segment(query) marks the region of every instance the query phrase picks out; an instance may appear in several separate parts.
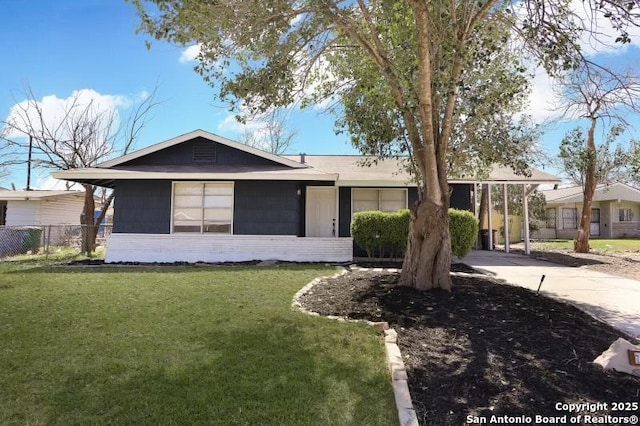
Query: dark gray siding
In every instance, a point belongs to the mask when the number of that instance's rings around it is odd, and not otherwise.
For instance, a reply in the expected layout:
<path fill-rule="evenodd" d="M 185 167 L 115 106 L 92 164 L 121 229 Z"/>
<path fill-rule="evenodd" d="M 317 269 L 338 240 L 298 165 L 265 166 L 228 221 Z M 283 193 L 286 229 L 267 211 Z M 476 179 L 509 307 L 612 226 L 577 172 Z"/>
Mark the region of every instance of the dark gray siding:
<path fill-rule="evenodd" d="M 117 167 L 148 165 L 179 165 L 202 164 L 194 162 L 194 146 L 199 143 L 215 144 L 215 160 L 209 164 L 222 165 L 277 165 L 278 163 L 229 147 L 225 145 L 212 142 L 204 138 L 196 138 L 130 161 Z"/>
<path fill-rule="evenodd" d="M 171 181 L 124 180 L 116 182 L 115 187 L 114 210 L 114 221 L 113 232 L 120 233 L 133 233 L 166 234 L 170 233 L 171 201 Z"/>
<path fill-rule="evenodd" d="M 473 212 L 474 211 L 471 192 L 472 192 L 473 186 L 472 184 L 450 184 L 451 191 L 450 202 L 450 207 L 455 209 L 466 210 Z"/>
<path fill-rule="evenodd" d="M 339 187 L 339 237 L 347 237 L 351 236 L 350 232 L 351 210 L 351 187 Z"/>
<path fill-rule="evenodd" d="M 287 181 L 236 181 L 234 192 L 234 234 L 239 235 L 298 235 L 300 226 L 300 202 L 297 192 L 300 187 L 299 182 Z"/>

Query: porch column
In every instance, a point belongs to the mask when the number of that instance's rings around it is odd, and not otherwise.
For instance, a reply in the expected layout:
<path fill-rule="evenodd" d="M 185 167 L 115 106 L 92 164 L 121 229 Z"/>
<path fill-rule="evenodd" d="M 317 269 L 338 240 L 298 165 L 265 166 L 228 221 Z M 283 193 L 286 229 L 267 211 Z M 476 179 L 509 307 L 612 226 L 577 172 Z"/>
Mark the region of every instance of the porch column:
<path fill-rule="evenodd" d="M 525 254 L 529 255 L 530 253 L 529 225 L 528 200 L 527 184 L 523 184 L 523 201 L 524 223 L 524 234 Z"/>
<path fill-rule="evenodd" d="M 505 252 L 508 253 L 510 252 L 509 227 L 508 203 L 508 192 L 507 185 L 505 182 L 503 185 L 504 215 L 504 228 L 505 248 Z"/>
<path fill-rule="evenodd" d="M 473 198 L 474 208 L 474 213 L 477 220 L 479 220 L 479 212 L 478 199 L 479 201 L 478 192 L 478 183 L 474 181 L 474 194 Z M 476 249 L 480 249 L 480 241 L 477 237 L 476 242 Z"/>
<path fill-rule="evenodd" d="M 492 251 L 493 249 L 493 235 L 492 210 L 491 187 L 491 183 L 487 184 L 488 188 L 487 200 L 488 210 L 488 230 L 489 234 L 488 238 L 489 242 L 489 250 Z"/>

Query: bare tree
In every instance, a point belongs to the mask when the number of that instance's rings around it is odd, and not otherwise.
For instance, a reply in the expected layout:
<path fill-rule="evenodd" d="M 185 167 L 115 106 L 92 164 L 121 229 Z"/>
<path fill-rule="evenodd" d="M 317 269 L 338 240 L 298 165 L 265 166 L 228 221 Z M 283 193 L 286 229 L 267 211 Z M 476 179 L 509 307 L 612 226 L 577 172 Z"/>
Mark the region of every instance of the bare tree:
<path fill-rule="evenodd" d="M 274 154 L 284 154 L 294 143 L 295 138 L 297 134 L 297 130 L 289 129 L 286 123 L 288 118 L 286 110 L 274 108 L 262 117 L 255 120 L 261 125 L 257 130 L 249 131 L 245 131 L 242 137 L 242 143 Z"/>
<path fill-rule="evenodd" d="M 140 133 L 148 121 L 150 112 L 157 104 L 155 98 L 157 87 L 133 106 L 129 115 L 125 120 L 121 120 L 116 107 L 100 108 L 94 98 L 87 100 L 81 97 L 82 92 L 75 92 L 67 102 L 55 112 L 45 111 L 42 102 L 38 100 L 32 89 L 28 87 L 26 93 L 26 100 L 15 104 L 11 115 L 2 124 L 0 137 L 4 147 L 11 152 L 14 162 L 50 170 L 67 170 L 79 168 L 91 167 L 114 156 L 127 153 L 133 146 Z M 98 229 L 113 199 L 113 193 L 106 197 L 101 207 L 99 215 L 95 215 L 95 194 L 98 187 L 84 182 L 84 204 L 80 222 L 83 226 L 82 251 L 88 254 L 94 251 Z"/>
<path fill-rule="evenodd" d="M 631 114 L 640 112 L 640 81 L 631 73 L 619 74 L 600 67 L 586 66 L 568 75 L 559 88 L 561 99 L 559 106 L 566 116 L 585 118 L 589 123 L 588 135 L 584 140 L 585 146 L 580 163 L 581 173 L 583 184 L 583 203 L 579 229 L 575 247 L 576 252 L 585 253 L 589 252 L 589 239 L 591 216 L 591 207 L 596 187 L 602 177 L 598 170 L 598 148 L 596 144 L 596 130 L 599 122 L 605 125 L 615 122 L 628 126 L 628 118 Z M 618 132 L 614 126 L 614 133 Z"/>

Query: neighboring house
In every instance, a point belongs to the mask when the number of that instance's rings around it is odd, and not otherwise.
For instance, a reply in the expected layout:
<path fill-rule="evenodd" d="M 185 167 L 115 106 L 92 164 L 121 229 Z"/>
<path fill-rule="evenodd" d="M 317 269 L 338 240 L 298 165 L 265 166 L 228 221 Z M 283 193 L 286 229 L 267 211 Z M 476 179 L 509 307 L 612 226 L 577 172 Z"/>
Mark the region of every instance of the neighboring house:
<path fill-rule="evenodd" d="M 609 185 L 598 185 L 594 194 L 591 215 L 590 236 L 596 238 L 640 238 L 640 190 L 622 183 L 616 183 Z M 546 214 L 547 218 L 546 222 L 539 224 L 539 229 L 534 236 L 545 239 L 552 238 L 573 239 L 577 237 L 582 209 L 583 195 L 583 187 L 573 187 L 542 191 L 545 196 L 547 205 Z"/>
<path fill-rule="evenodd" d="M 0 225 L 13 226 L 20 226 L 59 225 L 66 224 L 79 225 L 83 206 L 84 196 L 83 192 L 75 191 L 50 191 L 42 190 L 20 191 L 10 191 L 0 191 L 0 211 L 4 214 L 0 215 Z"/>
<path fill-rule="evenodd" d="M 21 191 L 7 191 L 0 191 L 0 227 L 0 252 L 6 245 L 16 243 L 8 240 L 16 240 L 15 233 L 17 227 L 23 227 L 53 225 L 44 230 L 43 239 L 51 245 L 63 244 L 68 237 L 70 230 L 67 225 L 75 226 L 79 225 L 84 201 L 84 192 L 72 191 L 47 191 L 43 190 Z"/>
<path fill-rule="evenodd" d="M 417 188 L 396 160 L 388 159 L 367 167 L 360 164 L 365 157 L 320 155 L 278 156 L 199 130 L 152 146 L 90 168 L 56 172 L 53 177 L 112 188 L 115 192 L 113 231 L 107 240 L 106 262 L 131 261 L 150 262 L 197 261 L 212 262 L 274 259 L 293 261 L 350 261 L 353 257 L 354 244 L 350 234 L 351 217 L 356 212 L 366 210 L 396 211 L 413 204 L 417 199 Z M 473 191 L 476 183 L 471 180 L 451 181 L 451 206 L 474 211 Z M 514 174 L 498 172 L 499 181 Z"/>

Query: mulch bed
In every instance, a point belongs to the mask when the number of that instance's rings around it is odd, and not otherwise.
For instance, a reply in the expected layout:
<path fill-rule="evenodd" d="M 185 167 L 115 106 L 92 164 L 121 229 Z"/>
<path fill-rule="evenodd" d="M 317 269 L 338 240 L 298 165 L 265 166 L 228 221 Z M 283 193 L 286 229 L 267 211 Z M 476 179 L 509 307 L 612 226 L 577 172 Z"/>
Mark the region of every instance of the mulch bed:
<path fill-rule="evenodd" d="M 497 283 L 486 277 L 454 273 L 452 293 L 442 291 L 422 292 L 396 285 L 399 273 L 360 271 L 355 269 L 349 273 L 314 286 L 301 300 L 304 307 L 321 314 L 388 322 L 398 333 L 400 346 L 409 375 L 409 386 L 418 418 L 422 425 L 464 425 L 468 415 L 484 417 L 535 415 L 559 416 L 570 413 L 555 410 L 556 402 L 584 403 L 589 402 L 631 402 L 640 400 L 640 378 L 616 373 L 608 373 L 592 363 L 621 334 L 572 306 L 541 296 L 523 288 Z M 474 272 L 471 268 L 461 265 L 452 265 L 452 270 L 458 272 Z M 621 416 L 624 412 L 604 411 L 608 414 Z"/>

